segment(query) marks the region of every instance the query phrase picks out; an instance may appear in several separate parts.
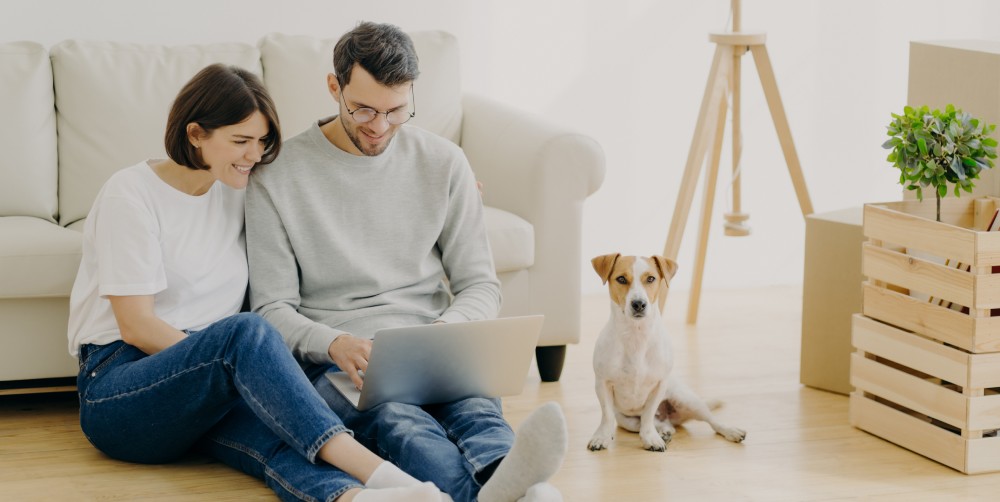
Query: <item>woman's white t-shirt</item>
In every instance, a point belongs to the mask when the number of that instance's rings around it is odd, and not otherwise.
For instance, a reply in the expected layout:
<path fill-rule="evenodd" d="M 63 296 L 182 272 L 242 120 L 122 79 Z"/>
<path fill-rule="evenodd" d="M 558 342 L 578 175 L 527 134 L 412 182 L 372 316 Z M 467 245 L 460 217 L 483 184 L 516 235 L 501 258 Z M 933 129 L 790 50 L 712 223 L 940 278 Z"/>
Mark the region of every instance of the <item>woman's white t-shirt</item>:
<path fill-rule="evenodd" d="M 114 174 L 101 189 L 87 218 L 83 232 L 83 256 L 71 294 L 68 336 L 70 353 L 75 357 L 83 344 L 108 344 L 122 338 L 107 296 L 153 295 L 155 315 L 178 330 L 197 330 L 239 311 L 245 295 L 248 278 L 244 233 L 244 191 L 231 188 L 217 181 L 204 195 L 193 196 L 175 189 L 157 176 L 149 164 L 157 161 L 145 161 Z"/>

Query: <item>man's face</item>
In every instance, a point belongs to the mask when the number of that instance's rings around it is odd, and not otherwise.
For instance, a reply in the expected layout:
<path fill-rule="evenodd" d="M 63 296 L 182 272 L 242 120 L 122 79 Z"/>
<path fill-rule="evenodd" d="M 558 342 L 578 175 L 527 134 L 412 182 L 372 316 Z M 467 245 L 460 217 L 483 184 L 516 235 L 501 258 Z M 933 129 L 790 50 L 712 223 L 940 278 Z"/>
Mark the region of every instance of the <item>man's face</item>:
<path fill-rule="evenodd" d="M 340 110 L 339 118 L 345 132 L 356 150 L 349 152 L 357 155 L 376 156 L 384 152 L 400 125 L 393 125 L 388 122 L 385 112 L 397 110 L 406 110 L 410 108 L 411 82 L 392 87 L 385 86 L 377 82 L 372 75 L 358 65 L 354 65 L 349 83 L 341 88 L 334 77 L 330 82 L 331 92 L 338 99 Z M 358 123 L 349 112 L 355 112 L 360 108 L 369 108 L 379 112 L 370 122 Z"/>

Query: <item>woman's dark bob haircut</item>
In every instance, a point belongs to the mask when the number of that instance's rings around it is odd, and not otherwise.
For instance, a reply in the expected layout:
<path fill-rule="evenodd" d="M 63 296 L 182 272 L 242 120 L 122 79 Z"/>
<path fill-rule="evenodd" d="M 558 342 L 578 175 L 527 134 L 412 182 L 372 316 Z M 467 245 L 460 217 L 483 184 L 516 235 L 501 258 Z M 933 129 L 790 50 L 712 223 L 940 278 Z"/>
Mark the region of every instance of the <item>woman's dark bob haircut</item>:
<path fill-rule="evenodd" d="M 237 124 L 246 120 L 256 111 L 260 111 L 268 123 L 268 133 L 265 139 L 265 148 L 259 165 L 268 164 L 276 158 L 280 149 L 281 141 L 278 116 L 273 102 L 260 79 L 247 70 L 231 65 L 213 64 L 201 70 L 185 85 L 176 98 L 169 113 L 165 136 L 165 148 L 170 160 L 192 169 L 210 169 L 203 162 L 199 152 L 188 138 L 187 126 L 191 123 L 197 124 L 205 133 L 210 134 L 220 127 Z"/>

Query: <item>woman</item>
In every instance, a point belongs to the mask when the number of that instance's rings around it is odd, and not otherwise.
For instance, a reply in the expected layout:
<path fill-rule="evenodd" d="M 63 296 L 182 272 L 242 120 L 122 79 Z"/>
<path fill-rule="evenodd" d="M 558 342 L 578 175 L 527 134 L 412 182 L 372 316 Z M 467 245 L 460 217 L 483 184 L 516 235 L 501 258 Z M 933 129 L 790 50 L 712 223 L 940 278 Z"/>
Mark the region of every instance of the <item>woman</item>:
<path fill-rule="evenodd" d="M 279 334 L 258 315 L 239 312 L 249 280 L 242 228 L 244 191 L 253 168 L 273 161 L 281 146 L 275 107 L 259 79 L 243 69 L 215 64 L 202 70 L 180 91 L 170 112 L 165 139 L 169 160 L 146 160 L 113 175 L 98 194 L 84 227 L 83 259 L 70 298 L 69 351 L 81 361 L 78 379 L 82 429 L 93 445 L 115 459 L 145 463 L 166 463 L 199 446 L 231 465 L 263 479 L 282 498 L 365 502 L 388 500 L 440 501 L 441 494 L 431 483 L 422 484 L 361 446 L 315 391 L 284 344 Z"/>

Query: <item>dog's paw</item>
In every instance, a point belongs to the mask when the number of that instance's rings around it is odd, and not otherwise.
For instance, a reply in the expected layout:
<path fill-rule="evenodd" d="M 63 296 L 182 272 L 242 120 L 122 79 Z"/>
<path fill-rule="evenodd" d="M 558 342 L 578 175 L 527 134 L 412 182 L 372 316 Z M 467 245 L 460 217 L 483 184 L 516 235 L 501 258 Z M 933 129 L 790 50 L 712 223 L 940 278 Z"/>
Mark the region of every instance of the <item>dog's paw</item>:
<path fill-rule="evenodd" d="M 605 449 L 609 447 L 614 437 L 613 435 L 607 435 L 599 433 L 595 433 L 588 444 L 588 449 L 592 451 L 597 451 Z"/>
<path fill-rule="evenodd" d="M 650 433 L 640 433 L 640 437 L 643 446 L 645 450 L 662 452 L 666 450 L 667 444 L 669 441 L 664 439 L 659 433 L 654 431 Z"/>
<path fill-rule="evenodd" d="M 738 428 L 732 427 L 723 427 L 716 431 L 726 439 L 732 442 L 739 443 L 745 440 L 747 433 L 743 430 Z"/>
<path fill-rule="evenodd" d="M 670 431 L 664 430 L 660 430 L 662 431 L 658 431 L 662 440 L 667 444 L 669 444 L 672 440 L 675 431 L 671 430 Z"/>
<path fill-rule="evenodd" d="M 676 432 L 676 428 L 668 421 L 661 422 L 656 422 L 655 429 L 662 439 L 667 443 L 671 442 L 672 437 Z"/>

